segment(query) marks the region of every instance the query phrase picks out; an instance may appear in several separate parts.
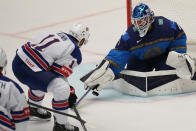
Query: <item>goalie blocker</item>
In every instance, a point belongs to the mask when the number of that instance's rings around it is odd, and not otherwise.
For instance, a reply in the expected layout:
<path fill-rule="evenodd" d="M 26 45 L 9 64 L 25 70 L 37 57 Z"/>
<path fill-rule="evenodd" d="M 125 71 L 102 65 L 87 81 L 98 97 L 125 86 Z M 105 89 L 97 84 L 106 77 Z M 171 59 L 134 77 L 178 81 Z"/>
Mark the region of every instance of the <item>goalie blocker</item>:
<path fill-rule="evenodd" d="M 113 72 L 109 67 L 110 64 L 109 61 L 105 60 L 103 60 L 96 69 L 95 69 L 84 76 L 80 79 L 83 83 L 84 82 L 85 89 L 91 88 L 92 90 L 96 89 L 98 91 L 102 90 L 106 84 L 107 84 L 113 80 L 115 76 Z"/>

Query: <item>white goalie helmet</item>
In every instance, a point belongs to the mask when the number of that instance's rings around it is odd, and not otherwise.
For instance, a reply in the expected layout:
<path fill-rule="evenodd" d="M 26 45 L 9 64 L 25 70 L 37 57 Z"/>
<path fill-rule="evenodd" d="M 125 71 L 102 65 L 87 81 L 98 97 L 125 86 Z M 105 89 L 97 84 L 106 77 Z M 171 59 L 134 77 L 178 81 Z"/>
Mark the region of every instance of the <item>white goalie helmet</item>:
<path fill-rule="evenodd" d="M 78 24 L 74 24 L 69 31 L 69 34 L 73 36 L 74 38 L 78 40 L 78 42 L 79 42 L 83 41 L 81 45 L 79 43 L 79 47 L 83 45 L 87 44 L 89 36 L 90 36 L 89 29 L 88 27 L 80 23 L 76 23 Z"/>
<path fill-rule="evenodd" d="M 0 67 L 3 68 L 3 71 L 0 73 L 5 74 L 6 74 L 7 58 L 5 51 L 1 48 L 0 49 Z"/>

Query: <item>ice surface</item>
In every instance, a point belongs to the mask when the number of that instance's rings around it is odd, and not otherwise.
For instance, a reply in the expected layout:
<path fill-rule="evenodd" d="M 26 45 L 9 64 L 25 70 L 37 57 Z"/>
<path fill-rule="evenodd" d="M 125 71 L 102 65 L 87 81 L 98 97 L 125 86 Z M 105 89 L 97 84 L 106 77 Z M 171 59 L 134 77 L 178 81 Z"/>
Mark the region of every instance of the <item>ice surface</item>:
<path fill-rule="evenodd" d="M 85 93 L 82 84 L 79 79 L 84 73 L 94 68 L 96 64 L 103 59 L 110 49 L 114 47 L 117 41 L 124 32 L 126 28 L 126 1 L 118 0 L 60 0 L 56 1 L 52 0 L 20 0 L 16 1 L 6 0 L 0 0 L 0 14 L 1 18 L 0 31 L 0 46 L 6 50 L 8 57 L 8 76 L 19 83 L 13 75 L 11 68 L 11 63 L 17 48 L 32 38 L 41 31 L 45 30 L 54 31 L 63 30 L 67 31 L 71 24 L 77 22 L 85 23 L 90 26 L 91 35 L 88 45 L 82 48 L 83 57 L 83 61 L 82 65 L 75 69 L 74 75 L 69 78 L 70 83 L 75 87 L 79 98 Z M 87 121 L 87 125 L 88 131 L 173 131 L 196 131 L 196 94 L 192 93 L 172 96 L 139 97 L 125 95 L 110 88 L 107 88 L 102 91 L 98 97 L 94 96 L 90 94 L 83 100 L 79 106 L 79 110 L 81 117 Z M 190 53 L 196 56 L 195 53 L 196 49 L 194 45 L 196 38 L 196 30 L 195 26 L 196 20 L 195 16 L 196 12 L 195 8 L 196 4 L 195 0 L 143 0 L 133 0 L 133 6 L 139 2 L 145 2 L 155 11 L 155 15 L 163 15 L 176 21 L 181 25 L 187 34 L 189 43 L 188 48 Z M 52 131 L 53 124 L 53 120 L 49 122 L 29 122 L 28 131 Z M 48 107 L 51 107 L 52 94 L 48 93 L 43 104 Z M 83 130 L 79 122 L 73 119 L 70 119 L 71 123 L 79 126 L 81 131 Z M 26 94 L 28 88 L 20 83 Z M 70 114 L 74 114 L 72 110 Z"/>

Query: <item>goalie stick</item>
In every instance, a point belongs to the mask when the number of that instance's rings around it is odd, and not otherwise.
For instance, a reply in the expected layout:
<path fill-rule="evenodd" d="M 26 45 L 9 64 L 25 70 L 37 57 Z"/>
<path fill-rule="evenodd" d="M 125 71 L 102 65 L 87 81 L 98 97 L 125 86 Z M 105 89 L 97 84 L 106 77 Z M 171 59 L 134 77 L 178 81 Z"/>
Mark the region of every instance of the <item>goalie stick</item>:
<path fill-rule="evenodd" d="M 63 115 L 74 118 L 75 119 L 79 121 L 84 124 L 85 123 L 87 122 L 83 120 L 82 121 L 81 117 L 76 116 L 62 112 L 57 111 L 43 106 L 36 104 L 33 103 L 28 101 L 28 104 L 36 107 L 44 109 L 49 111 Z"/>

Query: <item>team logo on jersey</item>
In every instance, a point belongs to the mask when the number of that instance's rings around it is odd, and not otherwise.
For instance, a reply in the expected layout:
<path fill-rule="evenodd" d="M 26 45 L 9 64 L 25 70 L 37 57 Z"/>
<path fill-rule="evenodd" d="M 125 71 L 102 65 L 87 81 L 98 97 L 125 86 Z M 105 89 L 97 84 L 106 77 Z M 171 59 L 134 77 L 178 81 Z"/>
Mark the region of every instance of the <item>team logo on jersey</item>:
<path fill-rule="evenodd" d="M 145 52 L 144 57 L 144 59 L 149 59 L 157 56 L 163 53 L 162 49 L 159 47 L 152 47 L 154 48 L 150 48 Z"/>
<path fill-rule="evenodd" d="M 26 64 L 27 64 L 31 67 L 33 68 L 35 66 L 32 62 L 27 59 L 25 60 Z"/>
<path fill-rule="evenodd" d="M 159 25 L 163 25 L 163 19 L 159 19 L 158 21 Z"/>

